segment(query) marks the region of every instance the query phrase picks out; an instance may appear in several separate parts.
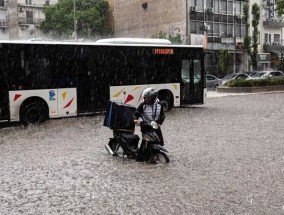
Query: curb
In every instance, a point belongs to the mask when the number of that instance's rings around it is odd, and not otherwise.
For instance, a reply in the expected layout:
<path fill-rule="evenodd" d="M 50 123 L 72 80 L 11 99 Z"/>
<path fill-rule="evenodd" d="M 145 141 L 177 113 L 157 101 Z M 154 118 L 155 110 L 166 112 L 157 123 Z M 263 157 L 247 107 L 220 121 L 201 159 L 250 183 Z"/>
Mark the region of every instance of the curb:
<path fill-rule="evenodd" d="M 216 89 L 218 93 L 261 93 L 265 92 L 284 91 L 284 85 L 280 85 L 276 86 L 271 86 L 253 87 L 219 87 Z"/>

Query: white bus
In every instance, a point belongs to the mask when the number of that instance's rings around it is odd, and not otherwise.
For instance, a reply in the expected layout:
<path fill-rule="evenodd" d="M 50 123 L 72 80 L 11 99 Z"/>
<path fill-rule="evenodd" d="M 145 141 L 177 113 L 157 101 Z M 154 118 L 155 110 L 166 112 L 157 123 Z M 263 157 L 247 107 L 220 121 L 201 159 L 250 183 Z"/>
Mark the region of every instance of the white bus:
<path fill-rule="evenodd" d="M 106 110 L 108 100 L 119 101 L 136 106 L 141 102 L 142 91 L 149 86 L 157 89 L 159 93 L 159 99 L 163 101 L 166 108 L 178 107 L 185 104 L 203 104 L 205 99 L 206 87 L 204 68 L 204 53 L 201 46 L 173 45 L 164 40 L 146 39 L 136 41 L 123 39 L 106 39 L 95 43 L 77 42 L 29 41 L 0 41 L 0 88 L 1 92 L 0 107 L 0 121 L 19 121 L 23 123 L 39 123 L 49 118 L 67 117 L 101 112 Z"/>

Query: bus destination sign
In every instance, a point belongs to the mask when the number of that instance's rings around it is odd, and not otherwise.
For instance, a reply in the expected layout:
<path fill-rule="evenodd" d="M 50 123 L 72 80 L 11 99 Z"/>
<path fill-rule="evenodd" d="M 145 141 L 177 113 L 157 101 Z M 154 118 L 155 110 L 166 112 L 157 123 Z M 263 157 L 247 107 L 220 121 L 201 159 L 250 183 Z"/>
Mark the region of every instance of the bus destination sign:
<path fill-rule="evenodd" d="M 172 49 L 166 49 L 156 48 L 154 49 L 153 50 L 153 54 L 162 55 L 173 55 L 174 54 L 174 50 Z"/>

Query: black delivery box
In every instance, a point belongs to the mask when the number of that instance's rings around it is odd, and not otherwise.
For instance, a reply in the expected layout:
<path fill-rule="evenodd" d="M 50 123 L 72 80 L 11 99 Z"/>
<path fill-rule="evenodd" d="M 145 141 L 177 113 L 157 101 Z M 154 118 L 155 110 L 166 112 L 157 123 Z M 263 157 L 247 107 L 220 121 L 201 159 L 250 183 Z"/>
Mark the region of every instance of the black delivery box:
<path fill-rule="evenodd" d="M 103 125 L 111 129 L 121 129 L 130 130 L 134 131 L 135 127 L 133 116 L 134 113 L 136 109 L 134 106 L 118 102 L 109 101 L 108 103 L 107 110 L 104 121 Z"/>

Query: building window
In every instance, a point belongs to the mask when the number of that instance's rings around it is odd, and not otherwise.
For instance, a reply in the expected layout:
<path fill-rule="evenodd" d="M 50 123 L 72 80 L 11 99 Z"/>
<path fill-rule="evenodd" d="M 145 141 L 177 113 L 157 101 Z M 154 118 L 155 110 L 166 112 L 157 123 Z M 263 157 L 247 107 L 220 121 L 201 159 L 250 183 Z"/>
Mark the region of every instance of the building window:
<path fill-rule="evenodd" d="M 241 37 L 244 37 L 246 34 L 246 26 L 247 25 L 243 24 L 241 26 Z"/>
<path fill-rule="evenodd" d="M 32 0 L 26 0 L 26 4 L 29 5 L 33 4 L 32 3 Z"/>
<path fill-rule="evenodd" d="M 268 43 L 269 42 L 268 39 L 268 35 L 269 34 L 265 33 L 265 41 L 263 42 Z"/>
<path fill-rule="evenodd" d="M 241 37 L 241 25 L 236 25 L 235 32 L 236 36 L 235 34 L 236 37 Z"/>
<path fill-rule="evenodd" d="M 45 5 L 49 5 L 50 3 L 50 1 L 49 0 L 45 0 Z"/>
<path fill-rule="evenodd" d="M 197 33 L 196 24 L 198 22 L 194 21 L 191 21 L 190 24 L 190 33 Z"/>
<path fill-rule="evenodd" d="M 220 36 L 219 27 L 220 26 L 219 23 L 214 23 L 213 34 L 213 36 Z"/>
<path fill-rule="evenodd" d="M 26 11 L 26 20 L 28 24 L 33 24 L 33 11 Z"/>
<path fill-rule="evenodd" d="M 228 15 L 228 23 L 234 23 L 235 16 L 230 15 L 229 17 Z"/>
<path fill-rule="evenodd" d="M 220 22 L 220 18 L 219 14 L 214 14 L 214 21 L 216 22 Z"/>
<path fill-rule="evenodd" d="M 227 0 L 222 0 L 221 3 L 221 12 L 225 14 L 227 13 Z"/>
<path fill-rule="evenodd" d="M 199 0 L 197 1 L 196 2 L 197 10 L 200 11 L 204 11 L 204 9 L 203 0 Z"/>
<path fill-rule="evenodd" d="M 0 0 L 0 7 L 4 7 L 4 0 Z"/>
<path fill-rule="evenodd" d="M 228 30 L 227 34 L 228 32 L 228 37 L 233 37 L 234 36 L 233 33 L 233 24 L 228 24 Z"/>
<path fill-rule="evenodd" d="M 219 0 L 214 0 L 214 12 L 216 13 L 220 13 L 220 11 Z"/>
<path fill-rule="evenodd" d="M 232 1 L 228 1 L 227 4 L 227 13 L 229 14 L 233 14 L 233 2 Z"/>
<path fill-rule="evenodd" d="M 221 36 L 223 37 L 227 37 L 227 24 L 221 24 Z"/>
<path fill-rule="evenodd" d="M 214 17 L 213 13 L 205 13 L 205 21 L 213 21 L 213 15 Z"/>
<path fill-rule="evenodd" d="M 236 6 L 236 14 L 242 14 L 243 13 L 241 5 L 241 2 L 235 2 Z"/>
<path fill-rule="evenodd" d="M 206 0 L 206 4 L 207 8 L 213 8 L 213 0 Z"/>
<path fill-rule="evenodd" d="M 280 34 L 274 34 L 274 42 L 280 44 Z"/>

